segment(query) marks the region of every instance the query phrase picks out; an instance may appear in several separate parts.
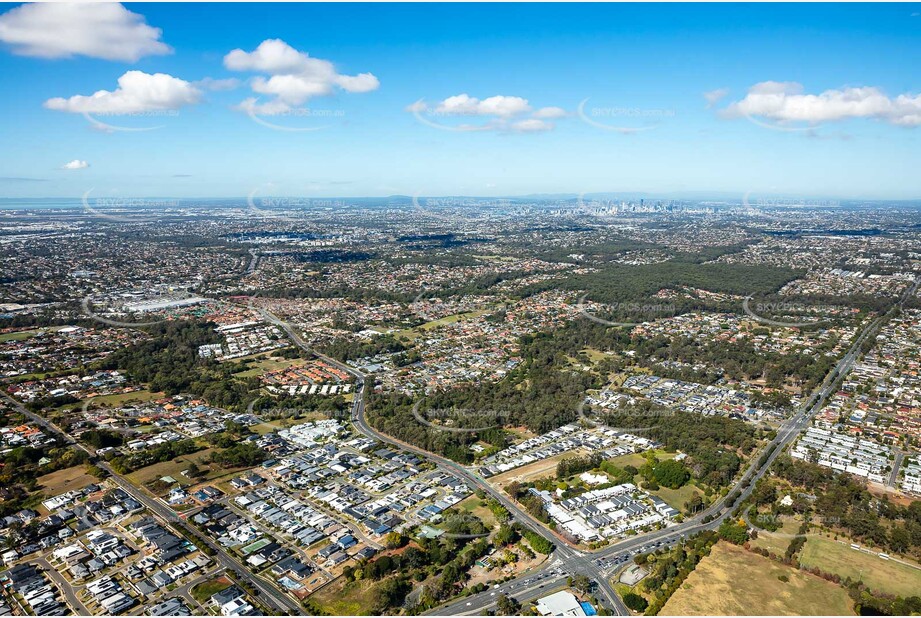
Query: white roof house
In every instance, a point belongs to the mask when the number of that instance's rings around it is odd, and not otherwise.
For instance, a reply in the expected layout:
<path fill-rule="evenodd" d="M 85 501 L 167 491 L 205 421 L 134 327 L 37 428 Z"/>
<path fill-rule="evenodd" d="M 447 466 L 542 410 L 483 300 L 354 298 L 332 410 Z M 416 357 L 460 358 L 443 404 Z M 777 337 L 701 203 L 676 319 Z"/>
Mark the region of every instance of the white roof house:
<path fill-rule="evenodd" d="M 542 598 L 537 601 L 536 609 L 543 616 L 587 616 L 578 600 L 571 592 L 565 591 L 561 591 Z"/>

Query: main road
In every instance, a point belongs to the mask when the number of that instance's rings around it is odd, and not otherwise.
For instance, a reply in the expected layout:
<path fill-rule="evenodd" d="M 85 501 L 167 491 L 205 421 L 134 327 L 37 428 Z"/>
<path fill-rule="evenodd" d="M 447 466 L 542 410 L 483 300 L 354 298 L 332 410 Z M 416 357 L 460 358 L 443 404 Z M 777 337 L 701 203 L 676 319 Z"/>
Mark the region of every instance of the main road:
<path fill-rule="evenodd" d="M 734 504 L 744 501 L 754 489 L 756 481 L 765 475 L 774 461 L 789 444 L 810 425 L 815 414 L 819 411 L 839 380 L 852 370 L 860 356 L 862 347 L 870 337 L 875 335 L 886 318 L 882 316 L 870 320 L 854 339 L 846 352 L 817 389 L 806 402 L 805 407 L 796 413 L 781 426 L 774 440 L 763 448 L 760 455 L 753 456 L 751 464 L 727 496 L 739 492 Z M 704 530 L 715 530 L 733 511 L 725 508 L 726 498 L 722 498 L 700 514 L 678 525 L 618 542 L 592 554 L 593 568 L 587 575 L 597 577 L 596 581 L 606 581 L 611 571 L 634 555 L 673 544 L 688 536 Z M 493 606 L 499 595 L 516 595 L 519 601 L 564 584 L 568 573 L 573 573 L 565 559 L 548 561 L 542 568 L 504 583 L 494 589 L 459 599 L 426 613 L 442 615 L 476 615 Z M 920 278 L 908 289 L 896 306 L 900 308 L 917 290 L 921 282 Z"/>
<path fill-rule="evenodd" d="M 236 574 L 259 591 L 261 600 L 280 613 L 291 612 L 297 614 L 303 611 L 301 606 L 275 586 L 262 578 L 251 573 L 249 569 L 219 545 L 204 535 L 187 521 L 180 517 L 157 498 L 153 497 L 133 484 L 126 478 L 112 469 L 107 462 L 97 458 L 96 454 L 89 448 L 75 440 L 54 423 L 30 411 L 19 402 L 0 390 L 0 396 L 14 407 L 20 413 L 50 433 L 54 434 L 66 444 L 82 449 L 92 458 L 96 460 L 95 465 L 106 471 L 118 486 L 140 503 L 170 525 L 181 528 L 187 533 L 209 547 L 214 553 L 215 560 L 223 567 Z"/>
<path fill-rule="evenodd" d="M 885 318 L 881 315 L 869 321 L 854 339 L 846 352 L 801 409 L 781 425 L 775 437 L 760 453 L 752 457 L 751 463 L 729 492 L 701 513 L 678 525 L 618 542 L 593 552 L 582 551 L 571 546 L 534 519 L 515 502 L 473 471 L 455 462 L 377 431 L 367 421 L 365 414 L 364 389 L 366 376 L 359 370 L 319 353 L 307 345 L 291 325 L 264 309 L 259 309 L 264 318 L 282 328 L 292 341 L 303 350 L 352 375 L 356 381 L 351 419 L 356 428 L 366 436 L 414 453 L 459 476 L 490 495 L 506 508 L 519 524 L 553 542 L 557 546 L 551 557 L 541 568 L 505 583 L 496 588 L 441 606 L 429 613 L 442 614 L 478 613 L 494 604 L 498 595 L 514 593 L 520 595 L 558 584 L 570 575 L 583 574 L 596 582 L 599 590 L 619 615 L 630 614 L 610 584 L 606 572 L 614 564 L 619 564 L 632 555 L 664 545 L 670 545 L 687 536 L 700 531 L 716 529 L 732 512 L 725 504 L 729 495 L 736 496 L 732 504 L 743 501 L 751 494 L 757 481 L 766 474 L 771 465 L 781 453 L 811 422 L 841 378 L 850 372 L 860 355 L 864 343 L 877 332 Z M 897 304 L 900 308 L 918 289 L 921 278 L 912 284 Z"/>
<path fill-rule="evenodd" d="M 364 373 L 346 364 L 318 352 L 309 346 L 291 325 L 265 309 L 258 309 L 265 320 L 281 328 L 298 347 L 310 354 L 351 375 L 355 380 L 354 398 L 351 410 L 351 421 L 360 432 L 368 437 L 414 453 L 443 469 L 464 479 L 474 486 L 489 494 L 507 509 L 518 523 L 552 542 L 557 547 L 553 555 L 564 560 L 567 566 L 575 572 L 592 572 L 592 558 L 580 551 L 565 544 L 562 538 L 555 535 L 525 512 L 518 504 L 474 472 L 456 462 L 379 432 L 368 424 L 365 415 L 364 390 L 366 377 Z M 606 581 L 598 581 L 599 589 L 619 615 L 629 615 L 628 611 L 610 584 Z"/>

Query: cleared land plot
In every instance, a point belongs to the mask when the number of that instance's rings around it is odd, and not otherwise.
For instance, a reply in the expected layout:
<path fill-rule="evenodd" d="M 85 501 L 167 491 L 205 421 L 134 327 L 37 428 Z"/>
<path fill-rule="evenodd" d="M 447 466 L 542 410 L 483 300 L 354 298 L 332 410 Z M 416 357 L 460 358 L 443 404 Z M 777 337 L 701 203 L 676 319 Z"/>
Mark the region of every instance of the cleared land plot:
<path fill-rule="evenodd" d="M 582 455 L 582 450 L 578 450 L 563 454 L 558 455 L 504 472 L 488 479 L 492 483 L 505 483 L 514 480 L 526 482 L 550 476 L 555 477 L 557 464 L 561 459 L 574 456 L 577 453 Z"/>
<path fill-rule="evenodd" d="M 638 469 L 643 467 L 647 462 L 645 453 L 631 453 L 613 458 L 611 462 L 618 467 L 622 468 L 630 464 Z M 658 449 L 653 452 L 659 461 L 663 461 L 672 459 L 678 454 L 673 452 L 668 452 Z"/>
<path fill-rule="evenodd" d="M 791 535 L 796 535 L 800 527 L 801 523 L 793 520 L 784 520 L 783 525 L 777 531 L 771 532 L 759 529 L 757 539 L 751 541 L 751 546 L 763 549 L 773 553 L 778 556 L 783 557 L 793 538 Z M 750 517 L 755 517 L 754 510 L 750 513 Z"/>
<path fill-rule="evenodd" d="M 71 405 L 65 406 L 64 409 L 78 409 L 85 405 L 87 410 L 91 411 L 108 408 L 120 407 L 135 403 L 145 403 L 163 397 L 165 393 L 159 392 L 155 393 L 145 389 L 129 392 L 98 396 L 90 398 L 75 406 Z"/>
<path fill-rule="evenodd" d="M 645 490 L 649 493 L 658 497 L 677 510 L 684 512 L 684 505 L 695 495 L 700 495 L 702 498 L 705 493 L 692 483 L 689 483 L 677 489 L 672 489 L 662 486 L 657 490 Z"/>
<path fill-rule="evenodd" d="M 344 577 L 341 577 L 310 596 L 309 599 L 314 602 L 329 615 L 342 616 L 369 615 L 373 609 L 375 600 L 377 596 L 374 589 L 374 582 L 363 580 L 347 583 Z"/>
<path fill-rule="evenodd" d="M 169 461 L 157 463 L 137 470 L 126 475 L 131 482 L 137 485 L 142 485 L 165 476 L 169 476 L 185 484 L 196 484 L 215 476 L 221 476 L 229 472 L 226 470 L 209 472 L 204 479 L 191 479 L 183 475 L 182 471 L 187 469 L 190 463 L 194 462 L 201 467 L 204 465 L 199 462 L 207 462 L 212 454 L 217 449 L 205 449 L 197 452 L 181 456 Z"/>
<path fill-rule="evenodd" d="M 44 493 L 48 496 L 55 496 L 73 490 L 81 489 L 91 484 L 98 482 L 97 478 L 87 473 L 87 468 L 84 464 L 60 470 L 38 477 L 38 483 Z"/>
<path fill-rule="evenodd" d="M 221 576 L 214 579 L 198 584 L 191 589 L 191 595 L 198 601 L 203 604 L 207 603 L 211 596 L 230 587 L 232 583 L 228 577 Z"/>
<path fill-rule="evenodd" d="M 481 499 L 474 495 L 458 503 L 455 508 L 463 512 L 469 513 L 479 518 L 487 528 L 492 529 L 497 522 L 495 517 L 490 509 L 486 506 L 480 506 Z"/>
<path fill-rule="evenodd" d="M 884 560 L 875 555 L 852 549 L 848 543 L 839 542 L 829 538 L 810 536 L 800 555 L 800 563 L 809 568 L 816 567 L 826 572 L 837 574 L 843 578 L 849 577 L 853 580 L 861 580 L 872 590 L 879 593 L 898 595 L 903 597 L 917 595 L 921 589 L 921 568 L 914 567 L 898 562 L 894 559 Z"/>
<path fill-rule="evenodd" d="M 292 367 L 305 365 L 307 361 L 299 358 L 287 359 L 276 356 L 260 357 L 248 357 L 251 359 L 248 363 L 249 368 L 235 374 L 238 377 L 244 378 L 261 376 L 266 373 Z"/>
<path fill-rule="evenodd" d="M 682 615 L 854 615 L 852 602 L 844 589 L 830 582 L 773 561 L 728 543 L 721 542 L 714 546 L 710 555 L 703 560 L 668 601 L 659 615 L 677 616 Z M 780 576 L 785 576 L 789 581 L 780 581 Z"/>

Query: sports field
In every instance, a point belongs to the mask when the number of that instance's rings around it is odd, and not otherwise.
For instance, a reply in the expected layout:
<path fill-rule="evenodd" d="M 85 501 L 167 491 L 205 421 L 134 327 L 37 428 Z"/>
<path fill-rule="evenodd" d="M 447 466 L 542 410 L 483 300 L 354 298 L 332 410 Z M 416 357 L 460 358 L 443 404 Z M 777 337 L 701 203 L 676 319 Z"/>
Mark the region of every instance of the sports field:
<path fill-rule="evenodd" d="M 853 580 L 861 580 L 867 587 L 876 592 L 906 597 L 919 594 L 921 590 L 921 568 L 899 562 L 900 558 L 881 559 L 875 554 L 852 549 L 849 542 L 841 542 L 825 537 L 810 536 L 800 555 L 800 563 L 807 567 L 817 567 L 826 572 L 837 574 L 843 578 L 849 577 Z"/>

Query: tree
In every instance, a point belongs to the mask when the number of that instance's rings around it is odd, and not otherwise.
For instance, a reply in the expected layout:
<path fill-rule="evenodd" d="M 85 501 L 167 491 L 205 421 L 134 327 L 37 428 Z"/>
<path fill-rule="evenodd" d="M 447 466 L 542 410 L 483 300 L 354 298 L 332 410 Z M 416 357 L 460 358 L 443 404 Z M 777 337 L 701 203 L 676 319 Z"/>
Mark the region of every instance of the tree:
<path fill-rule="evenodd" d="M 195 479 L 201 477 L 204 473 L 198 465 L 191 461 L 185 473 L 189 478 Z"/>
<path fill-rule="evenodd" d="M 592 588 L 592 581 L 585 575 L 580 574 L 572 577 L 571 586 L 583 592 L 589 592 Z"/>
<path fill-rule="evenodd" d="M 497 610 L 496 608 L 497 615 L 513 616 L 518 614 L 522 606 L 514 599 L 504 594 L 497 599 Z"/>
<path fill-rule="evenodd" d="M 637 612 L 642 612 L 646 610 L 648 606 L 648 602 L 644 597 L 632 592 L 627 592 L 623 597 L 624 604 L 630 609 Z"/>
<path fill-rule="evenodd" d="M 385 544 L 388 549 L 395 549 L 401 547 L 406 544 L 407 540 L 402 534 L 396 531 L 391 531 L 386 535 L 385 540 Z"/>
<path fill-rule="evenodd" d="M 685 504 L 685 509 L 688 514 L 693 514 L 699 511 L 704 505 L 702 498 L 699 494 L 695 493 Z"/>
<path fill-rule="evenodd" d="M 654 465 L 653 470 L 653 476 L 658 484 L 673 489 L 677 489 L 684 485 L 690 478 L 690 473 L 680 461 L 672 460 L 667 460 Z"/>
<path fill-rule="evenodd" d="M 719 526 L 718 533 L 721 538 L 737 545 L 741 545 L 745 543 L 749 540 L 749 536 L 746 524 L 739 522 L 735 522 L 727 519 Z"/>

